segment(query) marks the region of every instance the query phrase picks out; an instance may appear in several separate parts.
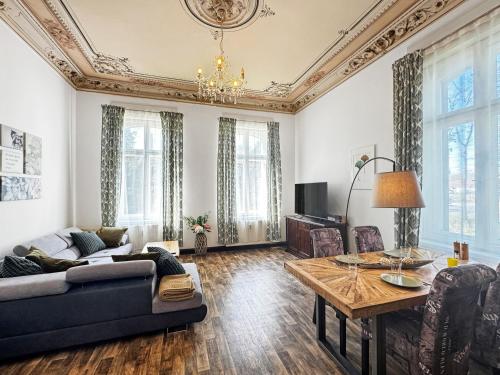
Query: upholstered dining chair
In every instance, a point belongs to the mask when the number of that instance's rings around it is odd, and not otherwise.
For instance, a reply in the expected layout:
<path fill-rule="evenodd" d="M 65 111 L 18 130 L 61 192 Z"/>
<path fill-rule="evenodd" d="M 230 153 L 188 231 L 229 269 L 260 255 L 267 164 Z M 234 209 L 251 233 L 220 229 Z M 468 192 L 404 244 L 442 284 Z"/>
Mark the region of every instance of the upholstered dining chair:
<path fill-rule="evenodd" d="M 437 374 L 464 375 L 468 373 L 470 348 L 473 336 L 474 318 L 480 291 L 497 278 L 495 271 L 486 265 L 475 264 L 443 269 L 439 272 L 433 282 L 422 314 L 410 309 L 385 315 L 387 331 L 386 340 L 387 353 L 391 355 L 405 368 L 405 372 L 412 375 Z"/>
<path fill-rule="evenodd" d="M 318 258 L 339 255 L 344 254 L 344 249 L 342 237 L 338 228 L 323 228 L 321 229 L 315 229 L 310 231 L 310 235 L 313 243 L 314 257 Z M 344 332 L 344 338 L 345 336 L 345 316 L 335 309 L 336 315 L 341 320 L 341 328 Z M 315 304 L 312 321 L 316 325 L 316 306 Z M 327 306 L 333 307 L 327 302 Z"/>
<path fill-rule="evenodd" d="M 310 235 L 312 239 L 313 243 L 314 256 L 315 258 L 332 256 L 344 254 L 343 242 L 341 234 L 338 228 L 323 228 L 321 229 L 314 229 L 310 231 Z"/>
<path fill-rule="evenodd" d="M 471 357 L 479 363 L 489 367 L 493 375 L 500 375 L 500 264 L 496 268 L 497 276 L 497 280 L 491 283 L 487 290 L 483 305 L 479 307 L 475 327 L 474 337 L 472 345 Z"/>
<path fill-rule="evenodd" d="M 352 229 L 358 253 L 370 252 L 375 251 L 384 251 L 384 246 L 381 234 L 377 226 L 357 226 Z"/>

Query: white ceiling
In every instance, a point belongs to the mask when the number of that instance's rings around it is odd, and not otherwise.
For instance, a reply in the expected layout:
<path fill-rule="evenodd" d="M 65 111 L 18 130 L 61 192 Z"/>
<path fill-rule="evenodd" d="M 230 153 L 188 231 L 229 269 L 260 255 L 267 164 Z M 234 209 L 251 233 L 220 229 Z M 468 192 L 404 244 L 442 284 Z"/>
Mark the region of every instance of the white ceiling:
<path fill-rule="evenodd" d="M 208 69 L 212 60 L 218 51 L 218 41 L 214 40 L 208 28 L 200 25 L 186 12 L 179 0 L 127 0 L 113 1 L 91 0 L 62 0 L 95 52 L 101 52 L 112 56 L 128 58 L 136 73 L 185 80 L 193 80 L 198 67 Z M 225 33 L 225 51 L 235 73 L 243 66 L 247 72 L 248 88 L 256 90 L 265 90 L 272 80 L 281 83 L 294 83 L 339 37 L 339 31 L 348 28 L 380 1 L 372 0 L 267 0 L 266 4 L 276 13 L 272 16 L 262 17 L 244 29 Z"/>

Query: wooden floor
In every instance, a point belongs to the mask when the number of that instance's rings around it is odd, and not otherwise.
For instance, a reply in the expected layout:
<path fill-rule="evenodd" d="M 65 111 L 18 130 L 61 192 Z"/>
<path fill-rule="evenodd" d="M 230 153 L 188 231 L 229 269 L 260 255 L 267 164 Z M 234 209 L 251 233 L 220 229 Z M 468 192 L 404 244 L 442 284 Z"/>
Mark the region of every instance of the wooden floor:
<path fill-rule="evenodd" d="M 294 257 L 280 249 L 268 249 L 214 253 L 201 257 L 181 256 L 183 262 L 196 262 L 199 267 L 209 312 L 206 319 L 184 331 L 172 333 L 159 332 L 72 349 L 0 364 L 0 374 L 26 375 L 33 374 L 251 374 L 341 374 L 332 360 L 320 349 L 315 340 L 315 328 L 311 321 L 314 297 L 312 292 L 297 281 L 283 269 L 283 262 Z M 358 324 L 350 322 L 348 326 L 348 355 L 359 362 L 360 340 Z M 336 319 L 330 310 L 327 317 L 330 338 L 336 338 Z M 388 374 L 401 374 L 394 363 L 388 357 Z"/>

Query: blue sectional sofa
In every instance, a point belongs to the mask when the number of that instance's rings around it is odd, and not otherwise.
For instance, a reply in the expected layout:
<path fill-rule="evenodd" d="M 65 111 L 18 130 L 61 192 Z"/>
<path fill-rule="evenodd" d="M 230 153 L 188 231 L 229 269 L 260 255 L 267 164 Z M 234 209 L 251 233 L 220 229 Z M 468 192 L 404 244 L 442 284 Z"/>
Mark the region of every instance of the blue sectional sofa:
<path fill-rule="evenodd" d="M 169 328 L 202 321 L 207 313 L 207 307 L 204 300 L 202 288 L 196 265 L 192 263 L 183 264 L 186 271 L 192 275 L 196 290 L 193 300 L 178 302 L 163 302 L 158 299 L 156 268 L 155 262 L 147 260 L 113 263 L 110 256 L 114 254 L 126 254 L 132 252 L 132 247 L 124 237 L 124 243 L 120 248 L 107 249 L 83 258 L 72 242 L 69 233 L 80 229 L 70 228 L 15 247 L 13 251 L 17 256 L 25 256 L 31 246 L 35 246 L 53 257 L 69 259 L 88 259 L 89 265 L 72 268 L 64 272 L 0 279 L 0 360 L 126 336 Z"/>

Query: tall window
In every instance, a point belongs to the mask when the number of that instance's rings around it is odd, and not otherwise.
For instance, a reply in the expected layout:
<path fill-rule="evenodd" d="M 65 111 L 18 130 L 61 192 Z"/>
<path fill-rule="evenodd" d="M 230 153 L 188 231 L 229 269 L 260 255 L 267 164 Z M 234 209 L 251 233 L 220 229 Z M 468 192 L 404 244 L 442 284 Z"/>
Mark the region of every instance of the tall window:
<path fill-rule="evenodd" d="M 162 148 L 161 120 L 158 113 L 127 110 L 124 117 L 123 148 L 122 182 L 120 206 L 118 221 L 120 225 L 137 226 L 152 224 L 160 224 L 162 220 L 162 158 L 161 154 Z"/>
<path fill-rule="evenodd" d="M 239 221 L 245 221 L 249 222 L 263 220 L 267 220 L 267 175 L 266 171 L 267 165 L 267 125 L 263 123 L 241 121 L 237 121 L 236 130 L 236 190 L 237 216 Z"/>
<path fill-rule="evenodd" d="M 452 242 L 457 240 L 468 242 L 475 253 L 486 255 L 500 251 L 500 16 L 492 13 L 470 27 L 445 40 L 427 51 L 424 60 L 424 166 L 423 187 L 427 208 L 422 210 L 422 222 L 421 243 L 425 246 L 449 250 Z"/>

